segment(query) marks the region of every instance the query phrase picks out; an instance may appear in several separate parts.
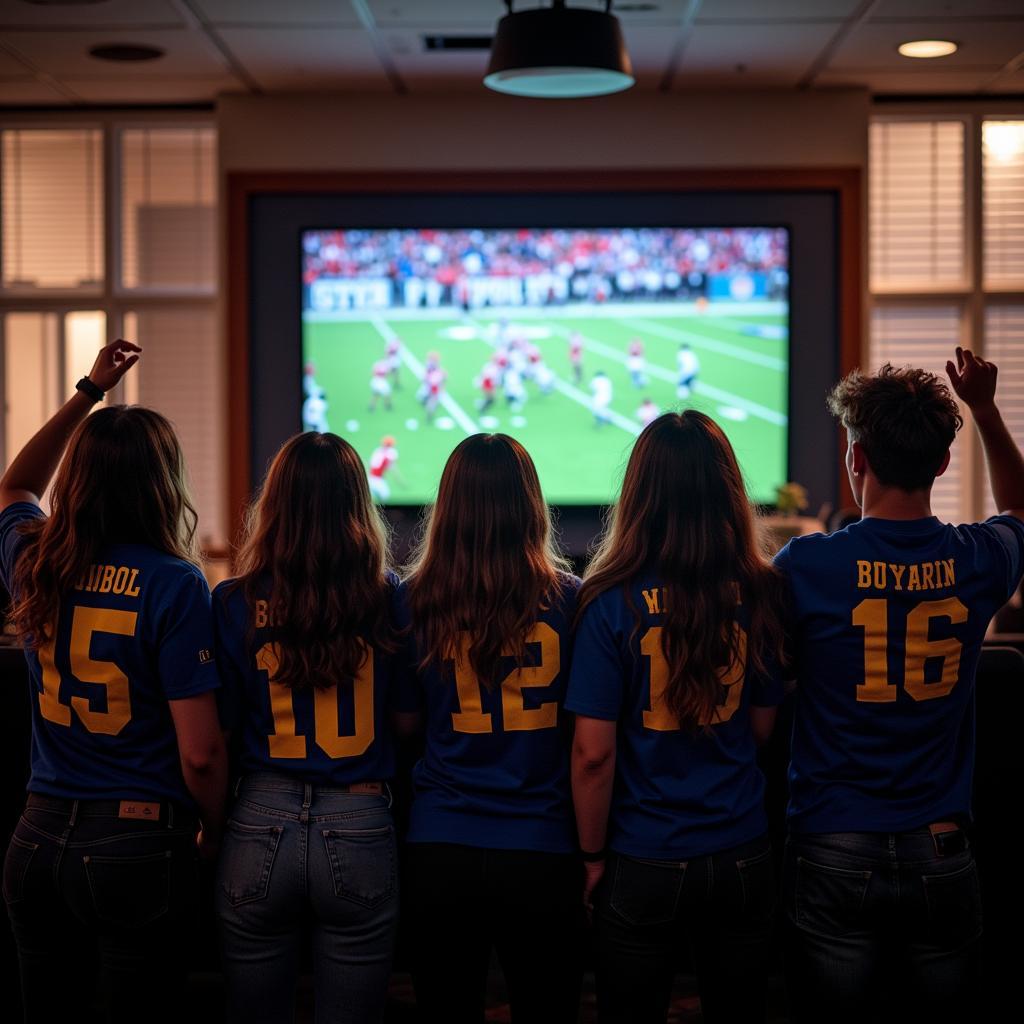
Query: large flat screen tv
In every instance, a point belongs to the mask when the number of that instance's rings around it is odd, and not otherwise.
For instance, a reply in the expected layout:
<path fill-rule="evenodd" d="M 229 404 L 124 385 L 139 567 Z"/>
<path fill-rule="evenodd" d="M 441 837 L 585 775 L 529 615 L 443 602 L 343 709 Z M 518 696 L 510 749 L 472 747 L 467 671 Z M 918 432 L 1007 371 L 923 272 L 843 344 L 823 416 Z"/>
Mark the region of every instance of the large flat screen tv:
<path fill-rule="evenodd" d="M 695 408 L 717 419 L 732 440 L 754 501 L 769 502 L 788 477 L 789 389 L 789 232 L 780 225 L 656 226 L 357 227 L 330 225 L 301 231 L 302 319 L 302 420 L 293 429 L 332 430 L 348 438 L 363 458 L 374 497 L 388 505 L 421 505 L 432 500 L 446 458 L 461 438 L 479 431 L 501 431 L 517 437 L 534 457 L 547 500 L 560 505 L 600 505 L 614 498 L 628 449 L 645 424 L 661 412 Z"/>

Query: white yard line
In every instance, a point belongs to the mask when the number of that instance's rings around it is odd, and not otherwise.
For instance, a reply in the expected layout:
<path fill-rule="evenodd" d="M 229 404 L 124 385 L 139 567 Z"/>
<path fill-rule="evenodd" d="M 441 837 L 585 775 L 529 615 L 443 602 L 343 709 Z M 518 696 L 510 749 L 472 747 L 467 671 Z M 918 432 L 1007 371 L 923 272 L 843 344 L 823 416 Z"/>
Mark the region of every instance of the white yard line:
<path fill-rule="evenodd" d="M 713 386 L 698 379 L 694 384 L 693 390 L 716 400 L 739 408 L 774 425 L 785 426 L 788 422 L 787 416 L 760 404 Z M 627 364 L 627 356 L 595 339 L 581 335 L 586 348 L 623 364 Z M 677 384 L 678 375 L 662 367 L 646 363 L 645 372 L 651 376 Z M 566 337 L 572 332 L 565 328 L 553 327 L 553 332 Z"/>
<path fill-rule="evenodd" d="M 778 357 L 756 352 L 709 337 L 699 332 L 670 327 L 646 319 L 622 319 L 620 322 L 631 330 L 651 334 L 672 340 L 689 343 L 709 350 L 767 368 L 783 372 L 787 370 L 788 365 L 786 361 Z"/>
<path fill-rule="evenodd" d="M 453 398 L 445 390 L 440 396 L 440 403 L 450 414 L 467 435 L 481 433 L 481 429 Z M 424 376 L 424 365 L 402 344 L 399 350 L 399 354 L 402 361 L 420 381 Z M 368 319 L 374 327 L 386 341 L 390 341 L 397 336 L 380 316 L 374 316 Z"/>

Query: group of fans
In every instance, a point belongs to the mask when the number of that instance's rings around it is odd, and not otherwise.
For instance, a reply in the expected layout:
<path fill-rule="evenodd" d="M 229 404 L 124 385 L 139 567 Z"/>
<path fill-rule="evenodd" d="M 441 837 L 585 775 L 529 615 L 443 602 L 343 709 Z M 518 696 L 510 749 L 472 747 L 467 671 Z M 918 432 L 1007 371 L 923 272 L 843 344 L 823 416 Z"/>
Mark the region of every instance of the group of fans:
<path fill-rule="evenodd" d="M 707 295 L 710 276 L 765 273 L 767 298 L 782 298 L 788 286 L 786 229 L 778 228 L 691 228 L 525 229 L 448 229 L 336 230 L 305 233 L 303 283 L 307 290 L 321 279 L 347 281 L 370 280 L 391 282 L 391 306 L 469 306 L 473 282 L 483 278 L 529 280 L 532 297 L 543 304 L 577 301 L 593 302 L 697 298 Z"/>

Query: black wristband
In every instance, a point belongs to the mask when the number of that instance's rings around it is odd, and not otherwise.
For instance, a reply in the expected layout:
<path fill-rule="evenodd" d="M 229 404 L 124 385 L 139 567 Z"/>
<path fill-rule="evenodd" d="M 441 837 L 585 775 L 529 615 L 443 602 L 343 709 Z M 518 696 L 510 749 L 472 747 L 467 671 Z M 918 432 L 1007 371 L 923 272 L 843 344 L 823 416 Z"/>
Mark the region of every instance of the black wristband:
<path fill-rule="evenodd" d="M 589 852 L 581 849 L 580 854 L 583 861 L 587 863 L 596 862 L 606 859 L 607 848 L 605 847 L 598 851 Z"/>
<path fill-rule="evenodd" d="M 95 402 L 103 402 L 106 393 L 87 376 L 83 376 L 75 385 L 76 389 L 84 393 L 88 396 Z"/>

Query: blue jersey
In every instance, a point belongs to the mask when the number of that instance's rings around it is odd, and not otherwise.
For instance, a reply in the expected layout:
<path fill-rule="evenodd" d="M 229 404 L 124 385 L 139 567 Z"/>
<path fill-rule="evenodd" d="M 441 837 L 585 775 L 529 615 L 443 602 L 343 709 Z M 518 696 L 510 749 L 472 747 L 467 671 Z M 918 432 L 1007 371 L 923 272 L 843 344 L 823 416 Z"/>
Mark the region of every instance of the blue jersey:
<path fill-rule="evenodd" d="M 32 749 L 29 791 L 72 799 L 107 799 L 170 800 L 195 809 L 183 780 L 169 701 L 190 697 L 219 688 L 219 678 L 214 660 L 210 593 L 201 572 L 188 562 L 141 544 L 113 544 L 104 549 L 76 585 L 61 598 L 53 639 L 36 652 L 26 651 L 32 691 Z M 18 525 L 44 515 L 34 503 L 14 503 L 0 515 L 0 569 L 8 591 L 25 541 Z"/>
<path fill-rule="evenodd" d="M 569 769 L 572 725 L 563 708 L 571 655 L 571 625 L 579 579 L 565 575 L 549 606 L 539 610 L 536 624 L 529 635 L 522 669 L 508 656 L 502 683 L 489 688 L 479 682 L 463 658 L 456 673 L 454 659 L 416 673 L 426 718 L 426 752 L 414 771 L 414 794 L 408 836 L 410 842 L 453 843 L 477 847 L 568 853 L 576 849 Z"/>
<path fill-rule="evenodd" d="M 832 535 L 818 534 L 792 539 L 775 560 L 788 579 L 792 597 L 797 700 L 790 772 L 789 827 L 798 834 L 853 831 L 902 832 L 956 816 L 969 817 L 975 744 L 973 679 L 988 622 L 1017 587 L 1024 564 L 1024 522 L 1001 516 L 980 524 L 951 526 L 933 517 L 907 521 L 866 518 Z"/>
<path fill-rule="evenodd" d="M 577 633 L 574 659 L 566 707 L 581 716 L 617 722 L 616 772 L 609 823 L 608 846 L 626 856 L 677 861 L 725 850 L 757 838 L 767 830 L 763 777 L 756 763 L 756 746 L 750 722 L 750 706 L 775 706 L 782 698 L 781 680 L 776 672 L 762 678 L 747 667 L 746 659 L 722 674 L 721 702 L 709 727 L 683 730 L 663 700 L 669 668 L 661 646 L 666 594 L 657 575 L 650 574 L 627 586 L 614 588 L 602 593 L 587 607 Z M 740 604 L 735 621 L 740 649 L 745 652 L 747 618 Z"/>
<path fill-rule="evenodd" d="M 273 681 L 279 662 L 266 599 L 258 599 L 250 608 L 241 586 L 229 579 L 214 590 L 214 612 L 217 652 L 224 684 L 223 715 L 226 726 L 237 736 L 241 771 L 274 771 L 296 776 L 301 781 L 323 786 L 341 786 L 363 781 L 380 781 L 392 778 L 395 768 L 394 739 L 388 716 L 396 706 L 394 688 L 396 657 L 373 650 L 354 679 L 343 680 L 331 688 L 296 690 Z"/>

